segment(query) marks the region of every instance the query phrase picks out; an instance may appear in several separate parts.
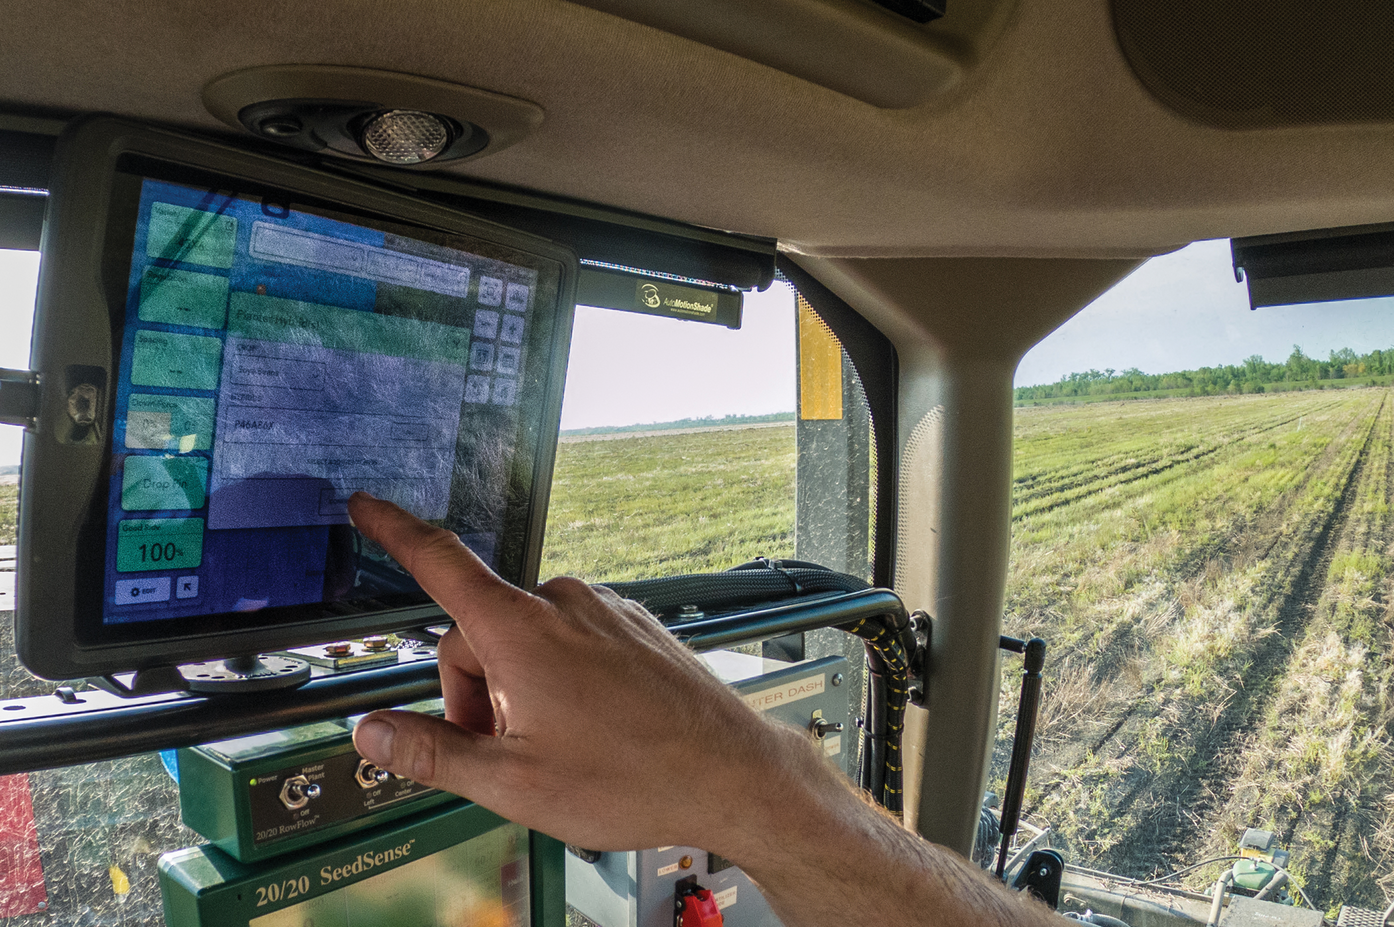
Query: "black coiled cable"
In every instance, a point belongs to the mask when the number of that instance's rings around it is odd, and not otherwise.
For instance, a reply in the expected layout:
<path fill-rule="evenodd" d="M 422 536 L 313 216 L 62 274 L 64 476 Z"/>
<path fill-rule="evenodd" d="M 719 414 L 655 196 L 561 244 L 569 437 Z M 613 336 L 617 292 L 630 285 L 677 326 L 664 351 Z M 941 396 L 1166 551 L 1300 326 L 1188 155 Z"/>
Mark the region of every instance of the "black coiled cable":
<path fill-rule="evenodd" d="M 902 740 L 905 712 L 909 697 L 910 656 L 902 639 L 902 628 L 863 619 L 839 629 L 862 638 L 866 650 L 868 674 L 868 708 L 865 738 L 869 737 L 871 752 L 864 749 L 863 756 L 872 753 L 871 782 L 863 782 L 875 799 L 893 813 L 900 814 L 903 810 L 903 775 Z"/>
<path fill-rule="evenodd" d="M 695 605 L 706 611 L 719 611 L 766 603 L 777 599 L 816 593 L 861 591 L 871 587 L 867 582 L 855 576 L 834 571 L 803 561 L 776 561 L 759 559 L 720 573 L 681 575 L 626 582 L 603 583 L 619 595 L 639 602 L 661 619 L 680 618 L 682 607 Z"/>
<path fill-rule="evenodd" d="M 799 596 L 833 592 L 859 592 L 872 588 L 865 580 L 800 560 L 767 560 L 762 558 L 721 573 L 684 575 L 645 580 L 604 584 L 621 596 L 638 601 L 676 631 L 694 607 L 704 612 L 732 610 Z M 887 809 L 898 814 L 903 810 L 903 764 L 901 743 L 909 694 L 909 674 L 915 639 L 904 610 L 836 627 L 862 639 L 866 651 L 868 675 L 863 727 L 859 785 Z"/>

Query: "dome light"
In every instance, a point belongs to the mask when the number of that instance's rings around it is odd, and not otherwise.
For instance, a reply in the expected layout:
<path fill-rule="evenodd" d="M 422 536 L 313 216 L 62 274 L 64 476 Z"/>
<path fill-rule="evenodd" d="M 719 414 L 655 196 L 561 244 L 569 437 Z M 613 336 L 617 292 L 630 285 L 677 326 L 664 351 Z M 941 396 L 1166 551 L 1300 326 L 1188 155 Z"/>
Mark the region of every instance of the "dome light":
<path fill-rule="evenodd" d="M 411 165 L 426 162 L 441 154 L 452 142 L 452 133 L 446 120 L 434 114 L 411 110 L 392 110 L 376 115 L 364 124 L 360 138 L 363 150 L 378 160 L 391 165 Z"/>

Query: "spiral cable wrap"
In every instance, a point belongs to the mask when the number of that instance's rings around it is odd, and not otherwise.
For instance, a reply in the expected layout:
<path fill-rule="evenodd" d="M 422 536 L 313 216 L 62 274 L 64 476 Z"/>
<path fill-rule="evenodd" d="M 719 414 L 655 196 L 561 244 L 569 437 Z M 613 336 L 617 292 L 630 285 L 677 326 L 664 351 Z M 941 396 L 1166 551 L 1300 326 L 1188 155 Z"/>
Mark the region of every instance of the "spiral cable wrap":
<path fill-rule="evenodd" d="M 864 729 L 864 738 L 873 748 L 869 751 L 864 747 L 863 756 L 871 755 L 870 781 L 862 783 L 879 803 L 895 814 L 903 813 L 903 769 L 902 740 L 906 707 L 909 699 L 909 685 L 910 659 L 899 628 L 863 619 L 839 629 L 863 639 L 867 654 L 869 689 L 880 689 L 872 701 L 885 706 L 880 719 L 883 725 L 873 728 L 869 722 Z"/>
<path fill-rule="evenodd" d="M 735 610 L 801 596 L 861 592 L 873 588 L 866 580 L 803 561 L 759 559 L 721 573 L 684 575 L 645 580 L 602 584 L 621 596 L 641 603 L 678 633 L 688 615 Z M 866 653 L 867 681 L 858 785 L 894 814 L 902 814 L 904 765 L 902 747 L 912 659 L 917 644 L 903 607 L 898 611 L 834 627 L 862 639 Z"/>

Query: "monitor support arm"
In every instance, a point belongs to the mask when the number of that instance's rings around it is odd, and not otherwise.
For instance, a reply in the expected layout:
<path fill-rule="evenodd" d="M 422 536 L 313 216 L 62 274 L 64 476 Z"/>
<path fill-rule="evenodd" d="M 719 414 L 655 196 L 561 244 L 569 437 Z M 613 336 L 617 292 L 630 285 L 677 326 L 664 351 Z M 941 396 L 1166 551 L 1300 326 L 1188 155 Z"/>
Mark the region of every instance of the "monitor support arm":
<path fill-rule="evenodd" d="M 0 368 L 0 424 L 20 425 L 26 428 L 32 428 L 37 420 L 39 405 L 39 374 L 33 371 L 4 368 Z"/>

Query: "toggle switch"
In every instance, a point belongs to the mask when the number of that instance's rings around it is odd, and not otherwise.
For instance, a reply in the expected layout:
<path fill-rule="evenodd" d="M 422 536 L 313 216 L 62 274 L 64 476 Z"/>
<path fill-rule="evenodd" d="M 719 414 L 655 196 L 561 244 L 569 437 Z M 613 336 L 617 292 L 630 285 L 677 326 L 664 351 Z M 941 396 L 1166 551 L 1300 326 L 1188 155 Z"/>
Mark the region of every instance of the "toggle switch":
<path fill-rule="evenodd" d="M 280 793 L 280 800 L 289 810 L 298 810 L 305 807 L 310 800 L 320 797 L 321 789 L 319 785 L 312 783 L 303 775 L 296 775 L 286 779 Z"/>
<path fill-rule="evenodd" d="M 366 789 L 373 788 L 387 781 L 393 775 L 387 771 L 381 768 L 366 759 L 361 759 L 355 775 L 355 779 L 361 788 Z"/>
<path fill-rule="evenodd" d="M 810 728 L 815 738 L 820 740 L 826 738 L 829 734 L 840 733 L 844 730 L 844 724 L 840 722 L 833 722 L 823 719 L 821 710 L 816 710 L 813 715 L 810 724 Z"/>
<path fill-rule="evenodd" d="M 677 927 L 722 927 L 724 920 L 713 894 L 709 889 L 695 888 L 678 898 L 679 909 L 677 919 Z"/>

